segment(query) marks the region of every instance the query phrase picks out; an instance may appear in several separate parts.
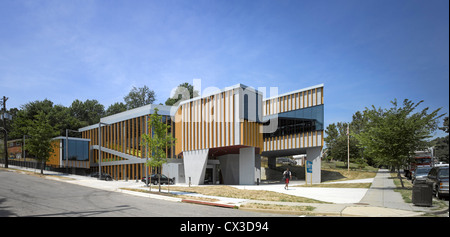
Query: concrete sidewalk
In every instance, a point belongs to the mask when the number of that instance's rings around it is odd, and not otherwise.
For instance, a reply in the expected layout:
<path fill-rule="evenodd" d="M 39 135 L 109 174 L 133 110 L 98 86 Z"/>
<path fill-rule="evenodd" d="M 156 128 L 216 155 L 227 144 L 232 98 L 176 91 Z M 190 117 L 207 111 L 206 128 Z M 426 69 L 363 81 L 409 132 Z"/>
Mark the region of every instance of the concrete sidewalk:
<path fill-rule="evenodd" d="M 375 178 L 371 179 L 344 181 L 345 182 L 372 182 L 372 187 L 369 189 L 353 188 L 316 188 L 290 187 L 288 191 L 284 189 L 284 184 L 239 185 L 233 187 L 252 190 L 264 190 L 277 192 L 325 201 L 330 203 L 308 203 L 274 202 L 231 198 L 212 196 L 208 196 L 194 193 L 178 192 L 170 192 L 173 194 L 179 195 L 180 194 L 218 199 L 219 201 L 211 203 L 211 205 L 222 204 L 225 206 L 240 206 L 247 203 L 256 203 L 280 205 L 301 206 L 311 206 L 315 209 L 305 215 L 326 216 L 349 216 L 372 217 L 401 217 L 420 216 L 426 213 L 433 213 L 433 207 L 419 207 L 404 202 L 400 194 L 393 191 L 395 186 L 388 171 L 380 169 Z M 142 182 L 133 180 L 127 181 L 105 181 L 86 176 L 74 175 L 68 175 L 50 171 L 44 171 L 48 178 L 84 186 L 145 197 L 154 198 L 177 202 L 181 202 L 182 198 L 160 195 L 157 191 L 157 186 L 153 186 L 152 190 L 155 193 L 146 193 L 123 190 L 122 188 L 149 190 Z M 37 170 L 14 166 L 10 168 L 35 172 L 41 172 Z M 167 186 L 164 185 L 163 192 L 167 192 Z M 202 204 L 208 204 L 208 202 L 202 202 Z M 300 184 L 302 181 L 295 181 Z"/>
<path fill-rule="evenodd" d="M 385 217 L 405 217 L 420 216 L 429 213 L 435 213 L 442 212 L 442 210 L 433 210 L 438 207 L 422 207 L 404 202 L 400 193 L 393 191 L 396 187 L 388 170 L 380 169 L 375 178 L 371 179 L 355 180 L 335 182 L 333 183 L 361 183 L 372 182 L 371 189 L 347 188 L 301 188 L 295 187 L 288 190 L 283 190 L 284 184 L 268 186 L 234 186 L 242 189 L 265 190 L 275 191 L 292 195 L 301 196 L 323 201 L 332 202 L 332 204 L 298 203 L 267 202 L 263 201 L 247 200 L 247 203 L 259 203 L 283 205 L 291 205 L 312 206 L 316 209 L 311 213 L 316 215 L 339 216 Z"/>
<path fill-rule="evenodd" d="M 380 207 L 396 209 L 408 211 L 413 211 L 426 212 L 430 210 L 430 207 L 424 207 L 416 206 L 412 204 L 405 203 L 400 193 L 393 191 L 396 187 L 391 176 L 389 171 L 384 169 L 380 169 L 375 178 L 373 182 L 371 187 L 366 194 L 360 201 L 362 203 L 367 203 L 375 207 Z"/>

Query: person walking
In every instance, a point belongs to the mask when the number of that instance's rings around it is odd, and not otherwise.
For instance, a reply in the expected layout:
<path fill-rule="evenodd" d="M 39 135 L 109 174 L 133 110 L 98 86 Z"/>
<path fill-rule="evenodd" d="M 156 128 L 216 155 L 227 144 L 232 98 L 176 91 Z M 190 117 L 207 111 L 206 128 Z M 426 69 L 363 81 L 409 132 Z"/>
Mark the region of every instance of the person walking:
<path fill-rule="evenodd" d="M 285 170 L 283 174 L 285 181 L 285 187 L 284 187 L 287 191 L 288 189 L 289 180 L 293 177 L 292 176 L 291 172 L 288 167 L 286 171 Z"/>

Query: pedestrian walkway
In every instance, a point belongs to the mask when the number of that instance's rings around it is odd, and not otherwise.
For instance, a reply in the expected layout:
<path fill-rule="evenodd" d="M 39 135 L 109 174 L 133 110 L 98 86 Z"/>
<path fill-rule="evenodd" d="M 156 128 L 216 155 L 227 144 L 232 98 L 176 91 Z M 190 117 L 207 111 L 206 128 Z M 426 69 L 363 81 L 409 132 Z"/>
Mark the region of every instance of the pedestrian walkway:
<path fill-rule="evenodd" d="M 394 191 L 395 186 L 387 170 L 380 169 L 375 178 L 362 180 L 342 181 L 340 182 L 351 182 L 355 183 L 372 182 L 371 189 L 353 188 L 333 188 L 291 187 L 287 190 L 284 189 L 284 184 L 239 185 L 233 186 L 240 189 L 257 190 L 266 190 L 315 199 L 324 201 L 329 203 L 308 203 L 276 202 L 209 196 L 194 193 L 178 192 L 173 192 L 173 194 L 179 194 L 197 196 L 218 199 L 217 204 L 225 204 L 229 206 L 240 206 L 249 203 L 256 203 L 280 205 L 310 206 L 315 208 L 307 215 L 328 216 L 349 216 L 372 217 L 401 217 L 420 216 L 428 212 L 432 212 L 432 207 L 419 207 L 404 202 L 400 194 Z M 150 190 L 141 181 L 103 181 L 92 177 L 76 175 L 68 175 L 50 171 L 44 171 L 48 178 L 71 183 L 109 191 L 119 192 L 151 198 L 155 198 L 178 202 L 182 201 L 181 198 L 159 195 L 156 188 L 152 188 L 156 193 L 144 193 L 125 190 L 122 188 Z M 38 170 L 20 167 L 10 167 L 18 169 L 39 172 Z M 301 184 L 301 181 L 296 181 L 296 184 Z"/>
<path fill-rule="evenodd" d="M 426 211 L 430 209 L 427 207 L 419 207 L 412 204 L 405 203 L 400 193 L 393 191 L 396 187 L 391 176 L 389 171 L 384 169 L 380 169 L 375 178 L 373 182 L 371 187 L 366 194 L 360 201 L 362 203 L 367 203 L 375 207 L 381 207 L 411 211 Z"/>
<path fill-rule="evenodd" d="M 358 203 L 364 196 L 369 189 L 363 188 L 333 188 L 311 187 L 300 187 L 292 185 L 286 191 L 284 188 L 285 184 L 272 184 L 268 185 L 238 185 L 232 186 L 239 189 L 256 190 L 261 190 L 277 192 L 286 194 L 291 195 L 304 197 L 321 201 L 331 203 L 339 204 Z M 304 183 L 299 183 L 296 185 L 303 185 Z"/>

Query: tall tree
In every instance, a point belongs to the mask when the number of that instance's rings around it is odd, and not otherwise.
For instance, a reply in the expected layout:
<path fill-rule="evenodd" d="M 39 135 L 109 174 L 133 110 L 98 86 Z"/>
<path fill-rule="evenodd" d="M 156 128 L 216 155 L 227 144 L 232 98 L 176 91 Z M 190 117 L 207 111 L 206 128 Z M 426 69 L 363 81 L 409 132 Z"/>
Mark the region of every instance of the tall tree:
<path fill-rule="evenodd" d="M 445 131 L 443 132 L 449 133 L 449 118 L 448 116 L 444 118 L 443 127 L 439 127 L 439 129 Z"/>
<path fill-rule="evenodd" d="M 347 123 L 338 122 L 337 124 L 331 124 L 326 128 L 325 133 L 328 135 L 323 139 L 326 143 L 327 149 L 327 158 L 343 161 L 347 163 L 348 150 L 348 146 L 347 127 Z M 350 136 L 349 146 L 350 150 L 350 158 L 351 162 L 356 162 L 362 165 L 364 163 L 361 159 L 362 157 L 360 153 L 360 150 L 358 146 L 358 141 L 354 136 Z"/>
<path fill-rule="evenodd" d="M 155 91 L 151 90 L 146 86 L 139 88 L 137 88 L 133 86 L 132 90 L 130 91 L 128 95 L 124 97 L 124 100 L 128 109 L 131 109 L 143 106 L 148 104 L 152 104 L 155 100 Z"/>
<path fill-rule="evenodd" d="M 440 162 L 449 163 L 449 137 L 448 135 L 444 137 L 439 137 L 433 140 L 432 143 L 432 144 L 435 148 L 435 152 L 434 154 L 435 156 Z"/>
<path fill-rule="evenodd" d="M 91 125 L 99 122 L 101 117 L 103 117 L 105 114 L 104 106 L 94 99 L 95 100 L 90 100 L 88 99 L 84 102 L 81 101 L 77 99 L 73 101 L 70 109 L 70 114 L 79 120 L 83 123 L 83 126 Z"/>
<path fill-rule="evenodd" d="M 36 115 L 37 115 L 41 112 L 48 116 L 49 124 L 56 129 L 55 130 L 59 131 L 59 135 L 65 135 L 65 128 L 73 129 L 77 129 L 83 125 L 78 119 L 71 115 L 70 109 L 61 105 L 53 105 L 52 101 L 46 99 L 42 101 L 38 101 L 30 102 L 22 106 L 21 105 L 21 110 L 16 111 L 13 118 L 11 135 L 15 138 L 21 138 L 25 135 L 29 135 L 29 123 L 34 120 Z"/>
<path fill-rule="evenodd" d="M 123 103 L 121 102 L 117 102 L 111 105 L 110 105 L 106 111 L 106 116 L 114 115 L 115 114 L 126 111 L 127 110 L 127 106 Z"/>
<path fill-rule="evenodd" d="M 169 98 L 165 101 L 165 105 L 171 106 L 173 105 L 182 99 L 186 99 L 184 98 L 182 98 L 186 88 L 189 93 L 189 99 L 199 96 L 199 93 L 196 89 L 195 91 L 193 85 L 190 84 L 186 82 L 181 84 L 176 88 L 174 95 L 172 95 L 174 96 Z"/>
<path fill-rule="evenodd" d="M 150 116 L 149 126 L 150 134 L 142 134 L 142 141 L 144 145 L 148 146 L 149 149 L 148 154 L 149 160 L 146 165 L 153 167 L 161 168 L 162 164 L 167 163 L 166 147 L 171 147 L 176 141 L 172 134 L 167 132 L 170 127 L 171 126 L 162 122 L 162 116 L 158 114 L 158 110 L 159 109 L 155 108 L 155 112 Z M 159 179 L 159 184 L 161 183 Z"/>
<path fill-rule="evenodd" d="M 435 147 L 435 155 L 438 159 L 440 161 L 448 163 L 449 161 L 449 135 L 448 135 L 444 137 L 439 137 L 434 140 L 433 139 L 433 144 Z M 439 129 L 445 131 L 443 132 L 449 133 L 449 118 L 448 116 L 444 118 L 444 120 L 443 127 L 439 127 Z"/>
<path fill-rule="evenodd" d="M 41 168 L 41 174 L 43 174 L 43 170 L 45 163 L 49 158 L 52 150 L 51 141 L 52 138 L 58 135 L 58 132 L 50 125 L 49 121 L 48 116 L 41 111 L 35 116 L 34 120 L 28 122 L 28 126 L 29 138 L 26 144 L 26 149 L 32 154 L 36 156 L 38 160 L 42 163 Z"/>
<path fill-rule="evenodd" d="M 362 132 L 356 135 L 361 145 L 369 155 L 373 157 L 378 164 L 388 165 L 397 168 L 398 175 L 404 188 L 400 173 L 400 168 L 408 163 L 411 155 L 416 151 L 424 147 L 427 143 L 426 139 L 431 137 L 431 133 L 437 129 L 437 120 L 445 114 L 438 115 L 440 108 L 428 114 L 428 107 L 419 112 L 413 113 L 423 101 L 416 104 L 406 98 L 403 102 L 403 107 L 398 106 L 396 99 L 391 102 L 394 107 L 387 109 L 376 108 L 373 105 L 371 109 L 366 108 L 363 113 L 367 121 Z"/>

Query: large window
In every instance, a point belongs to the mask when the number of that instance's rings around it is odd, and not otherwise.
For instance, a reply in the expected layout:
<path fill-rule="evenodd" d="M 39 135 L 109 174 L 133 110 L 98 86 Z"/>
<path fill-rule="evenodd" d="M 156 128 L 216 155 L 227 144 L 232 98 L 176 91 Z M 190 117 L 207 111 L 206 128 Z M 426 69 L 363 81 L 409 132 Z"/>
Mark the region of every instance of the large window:
<path fill-rule="evenodd" d="M 278 114 L 278 129 L 273 133 L 264 133 L 264 138 L 288 135 L 301 133 L 314 131 L 323 130 L 324 118 L 323 105 L 316 106 L 287 112 Z"/>
<path fill-rule="evenodd" d="M 89 159 L 89 142 L 87 141 L 77 140 L 73 140 L 69 139 L 68 148 L 68 154 L 69 160 L 84 161 L 88 161 Z M 66 154 L 65 150 L 66 148 L 65 144 L 66 140 L 64 138 L 62 141 L 63 144 L 62 149 L 62 159 L 66 161 Z"/>

